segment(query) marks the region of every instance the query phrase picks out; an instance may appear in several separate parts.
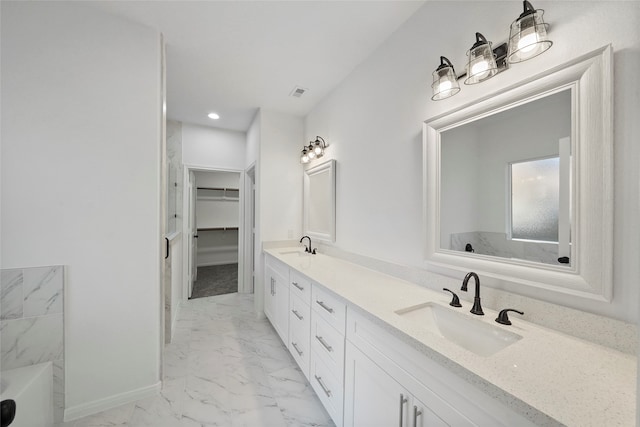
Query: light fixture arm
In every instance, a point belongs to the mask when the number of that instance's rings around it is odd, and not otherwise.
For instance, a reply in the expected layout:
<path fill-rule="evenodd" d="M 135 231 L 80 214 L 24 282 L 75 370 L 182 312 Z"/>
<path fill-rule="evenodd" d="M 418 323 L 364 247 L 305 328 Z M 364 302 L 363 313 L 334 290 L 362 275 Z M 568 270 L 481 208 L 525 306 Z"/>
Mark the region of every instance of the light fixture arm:
<path fill-rule="evenodd" d="M 536 9 L 532 6 L 530 2 L 526 0 L 524 0 L 523 3 L 523 12 L 524 13 L 520 14 L 519 19 L 536 12 Z"/>
<path fill-rule="evenodd" d="M 440 56 L 440 60 L 441 62 L 439 68 L 438 66 L 438 70 L 439 70 L 445 67 L 451 67 L 453 70 L 454 68 L 452 64 L 449 59 L 443 56 Z"/>
<path fill-rule="evenodd" d="M 472 49 L 474 49 L 480 46 L 488 44 L 488 42 L 487 40 L 481 33 L 477 32 L 475 33 L 476 41 L 471 48 Z"/>

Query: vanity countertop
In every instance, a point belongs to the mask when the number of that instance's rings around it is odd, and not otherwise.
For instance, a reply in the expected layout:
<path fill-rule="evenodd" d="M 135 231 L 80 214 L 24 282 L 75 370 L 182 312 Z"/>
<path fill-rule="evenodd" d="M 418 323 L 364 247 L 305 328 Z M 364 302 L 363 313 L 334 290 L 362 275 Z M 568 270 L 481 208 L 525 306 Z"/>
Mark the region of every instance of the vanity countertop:
<path fill-rule="evenodd" d="M 298 254 L 300 248 L 272 248 L 264 251 L 322 285 L 365 313 L 371 319 L 402 340 L 538 425 L 597 426 L 635 426 L 637 363 L 636 357 L 526 322 L 512 314 L 512 326 L 502 326 L 494 322 L 497 312 L 485 308 L 485 316 L 476 316 L 468 313 L 469 303 L 456 310 L 477 320 L 502 327 L 523 337 L 517 342 L 488 357 L 479 356 L 419 326 L 412 321 L 397 315 L 395 311 L 429 301 L 447 306 L 450 300 L 449 293 L 435 291 L 355 264 L 321 254 L 314 255 Z"/>

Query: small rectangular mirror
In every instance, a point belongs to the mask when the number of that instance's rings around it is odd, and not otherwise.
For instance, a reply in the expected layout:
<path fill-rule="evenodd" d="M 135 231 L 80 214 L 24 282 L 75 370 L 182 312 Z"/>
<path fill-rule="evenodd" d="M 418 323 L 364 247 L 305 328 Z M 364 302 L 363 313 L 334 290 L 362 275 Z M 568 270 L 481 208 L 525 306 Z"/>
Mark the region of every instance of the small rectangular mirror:
<path fill-rule="evenodd" d="M 335 160 L 330 160 L 305 170 L 304 175 L 304 203 L 303 210 L 304 220 L 303 225 L 305 234 L 318 239 L 333 242 L 335 241 L 335 203 L 336 183 Z"/>

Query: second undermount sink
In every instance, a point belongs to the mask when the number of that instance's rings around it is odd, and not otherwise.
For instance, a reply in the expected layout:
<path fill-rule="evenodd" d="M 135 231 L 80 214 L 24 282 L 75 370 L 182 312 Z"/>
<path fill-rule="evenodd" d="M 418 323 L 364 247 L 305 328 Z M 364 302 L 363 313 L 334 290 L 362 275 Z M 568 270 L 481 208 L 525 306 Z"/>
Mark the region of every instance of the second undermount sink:
<path fill-rule="evenodd" d="M 418 325 L 480 356 L 490 356 L 520 340 L 522 336 L 499 327 L 472 318 L 465 314 L 456 312 L 451 309 L 430 302 L 398 310 L 394 312 L 406 319 L 413 321 Z"/>
<path fill-rule="evenodd" d="M 305 250 L 285 250 L 287 251 L 282 251 L 278 253 L 281 255 L 290 255 L 305 256 L 309 256 L 310 254 L 306 252 L 303 251 Z"/>

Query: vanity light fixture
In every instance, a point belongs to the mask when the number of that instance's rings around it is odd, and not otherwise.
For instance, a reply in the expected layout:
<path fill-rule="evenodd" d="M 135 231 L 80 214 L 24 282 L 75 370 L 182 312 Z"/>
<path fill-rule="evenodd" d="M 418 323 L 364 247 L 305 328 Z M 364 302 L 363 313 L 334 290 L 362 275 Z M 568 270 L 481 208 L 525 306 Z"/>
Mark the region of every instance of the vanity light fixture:
<path fill-rule="evenodd" d="M 476 84 L 489 79 L 498 73 L 498 69 L 494 55 L 491 47 L 491 43 L 480 33 L 476 31 L 476 41 L 467 53 L 468 59 L 468 63 L 466 69 L 467 78 L 463 82 L 467 85 Z"/>
<path fill-rule="evenodd" d="M 315 140 L 310 142 L 308 146 L 304 146 L 302 151 L 301 158 L 301 163 L 305 164 L 308 163 L 315 158 L 319 158 L 324 155 L 324 151 L 326 147 L 326 142 L 321 136 L 317 136 Z"/>
<path fill-rule="evenodd" d="M 452 96 L 459 92 L 460 88 L 454 68 L 448 58 L 441 56 L 440 59 L 441 62 L 437 69 L 433 72 L 433 82 L 432 87 L 433 93 L 432 100 L 441 100 Z"/>
<path fill-rule="evenodd" d="M 526 0 L 523 3 L 524 12 L 511 24 L 508 45 L 503 43 L 492 49 L 492 44 L 480 33 L 476 32 L 476 41 L 467 53 L 468 61 L 465 74 L 457 76 L 451 62 L 444 56 L 440 56 L 441 63 L 433 73 L 432 95 L 431 99 L 435 101 L 446 99 L 456 94 L 460 91 L 458 80 L 465 77 L 464 84 L 470 85 L 482 82 L 507 69 L 509 64 L 521 62 L 534 57 L 548 50 L 553 44 L 547 37 L 548 24 L 544 23 L 543 18 L 544 11 L 540 9 L 534 9 L 530 2 Z"/>
<path fill-rule="evenodd" d="M 511 24 L 509 39 L 509 48 L 508 63 L 516 63 L 524 61 L 534 57 L 548 50 L 554 44 L 547 37 L 547 32 L 548 24 L 545 24 L 543 18 L 544 10 L 540 9 L 534 9 L 530 2 L 525 0 L 523 3 L 524 12 Z"/>

